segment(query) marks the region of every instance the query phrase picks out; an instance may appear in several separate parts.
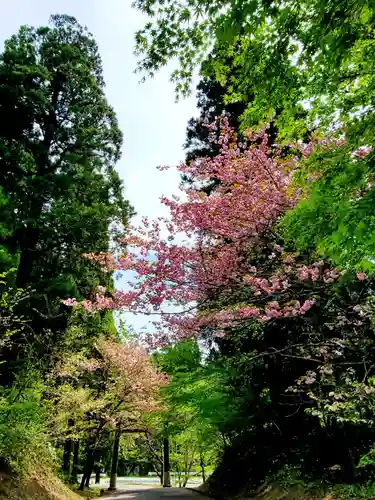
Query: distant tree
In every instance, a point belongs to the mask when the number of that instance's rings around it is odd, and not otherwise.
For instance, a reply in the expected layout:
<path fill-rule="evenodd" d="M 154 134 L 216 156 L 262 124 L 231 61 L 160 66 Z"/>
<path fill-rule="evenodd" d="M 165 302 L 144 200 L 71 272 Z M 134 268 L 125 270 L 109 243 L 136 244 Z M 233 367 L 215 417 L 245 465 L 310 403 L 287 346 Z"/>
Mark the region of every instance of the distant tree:
<path fill-rule="evenodd" d="M 237 131 L 240 126 L 240 118 L 246 108 L 246 104 L 241 101 L 226 103 L 225 96 L 231 83 L 229 78 L 225 81 L 220 82 L 213 76 L 201 77 L 197 89 L 197 107 L 200 113 L 198 118 L 190 118 L 187 128 L 186 141 L 184 146 L 186 151 L 186 161 L 190 161 L 201 157 L 214 156 L 219 153 L 219 148 L 217 143 L 210 141 L 210 131 L 204 124 L 212 123 L 218 118 L 224 115 L 228 118 L 229 124 Z M 214 60 L 219 55 L 214 53 L 209 57 Z M 228 56 L 228 65 L 232 62 Z"/>
<path fill-rule="evenodd" d="M 120 343 L 102 338 L 97 342 L 95 355 L 90 356 L 84 352 L 64 357 L 56 366 L 51 379 L 51 385 L 55 385 L 55 389 L 51 390 L 51 398 L 54 402 L 51 418 L 51 424 L 55 438 L 69 444 L 72 439 L 78 439 L 86 444 L 86 456 L 81 487 L 88 483 L 95 463 L 100 461 L 100 454 L 108 439 L 108 433 L 116 434 L 115 441 L 120 439 L 121 433 L 133 433 L 146 432 L 147 428 L 143 422 L 143 416 L 160 408 L 159 389 L 168 382 L 165 375 L 156 371 L 146 351 L 135 343 Z M 65 462 L 69 464 L 71 457 L 70 446 Z"/>

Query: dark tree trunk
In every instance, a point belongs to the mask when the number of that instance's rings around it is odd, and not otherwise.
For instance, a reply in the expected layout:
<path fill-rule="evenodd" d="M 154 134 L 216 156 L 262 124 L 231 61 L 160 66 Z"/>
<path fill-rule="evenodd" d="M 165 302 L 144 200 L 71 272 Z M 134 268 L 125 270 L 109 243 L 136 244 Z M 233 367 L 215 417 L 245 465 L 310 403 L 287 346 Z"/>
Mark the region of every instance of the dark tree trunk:
<path fill-rule="evenodd" d="M 73 460 L 71 478 L 71 483 L 76 485 L 78 478 L 79 456 L 79 440 L 73 442 Z"/>
<path fill-rule="evenodd" d="M 85 472 L 82 476 L 79 488 L 79 491 L 83 491 L 85 486 L 85 481 L 86 479 Z"/>
<path fill-rule="evenodd" d="M 205 473 L 205 465 L 204 460 L 202 455 L 200 455 L 200 465 L 202 473 L 202 478 L 204 484 L 206 480 Z"/>
<path fill-rule="evenodd" d="M 70 478 L 72 468 L 72 463 L 71 459 L 72 453 L 72 446 L 73 444 L 71 439 L 69 439 L 65 441 L 64 446 L 63 461 L 62 468 L 64 474 L 66 478 Z"/>
<path fill-rule="evenodd" d="M 117 487 L 117 471 L 118 465 L 119 447 L 121 432 L 119 427 L 118 427 L 115 434 L 112 462 L 111 470 L 110 483 L 109 490 L 111 491 L 115 491 Z"/>
<path fill-rule="evenodd" d="M 93 463 L 91 462 L 89 471 L 88 472 L 86 476 L 85 485 L 86 488 L 89 488 L 90 484 L 90 481 L 93 470 Z"/>
<path fill-rule="evenodd" d="M 93 451 L 89 448 L 88 448 L 86 456 L 86 460 L 82 477 L 80 485 L 79 490 L 82 491 L 84 490 L 85 486 L 88 487 L 90 482 L 90 479 L 94 463 Z"/>
<path fill-rule="evenodd" d="M 171 486 L 170 481 L 170 470 L 169 449 L 169 439 L 164 437 L 163 444 L 163 487 L 169 487 Z"/>
<path fill-rule="evenodd" d="M 96 484 L 100 484 L 100 467 L 98 464 L 95 468 L 95 482 Z"/>
<path fill-rule="evenodd" d="M 93 450 L 90 463 L 90 467 L 87 474 L 85 485 L 88 488 L 90 485 L 90 479 L 93 472 L 95 469 L 95 477 L 96 475 L 96 464 L 100 462 L 101 454 L 101 450 Z M 99 469 L 99 483 L 100 481 L 100 467 Z"/>
<path fill-rule="evenodd" d="M 35 258 L 36 250 L 37 243 L 39 238 L 39 230 L 35 228 L 25 228 L 20 245 L 20 259 L 17 274 L 16 283 L 17 287 L 21 287 L 25 286 L 28 282 L 31 274 Z"/>
<path fill-rule="evenodd" d="M 62 469 L 66 479 L 69 479 L 71 475 L 72 467 L 72 460 L 71 460 L 73 448 L 73 443 L 72 439 L 68 438 L 65 440 L 64 447 Z M 69 418 L 68 425 L 70 428 L 74 426 L 74 422 L 71 418 L 70 420 Z"/>

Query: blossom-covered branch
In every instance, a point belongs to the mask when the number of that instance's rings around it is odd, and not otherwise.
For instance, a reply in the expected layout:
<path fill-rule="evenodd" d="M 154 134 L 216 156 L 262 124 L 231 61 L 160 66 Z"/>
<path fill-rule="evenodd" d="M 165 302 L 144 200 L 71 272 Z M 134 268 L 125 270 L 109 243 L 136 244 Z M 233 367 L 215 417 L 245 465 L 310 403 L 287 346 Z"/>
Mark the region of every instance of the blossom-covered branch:
<path fill-rule="evenodd" d="M 125 308 L 131 311 L 161 315 L 155 325 L 160 333 L 157 340 L 160 344 L 171 338 L 179 339 L 195 335 L 202 328 L 212 328 L 222 335 L 222 329 L 234 322 L 252 318 L 262 321 L 304 314 L 313 306 L 315 300 L 310 295 L 309 284 L 318 281 L 325 283 L 334 282 L 340 275 L 320 262 L 307 266 L 278 245 L 270 245 L 270 232 L 282 215 L 298 202 L 298 192 L 292 189 L 293 172 L 297 169 L 300 159 L 309 155 L 313 149 L 313 144 L 290 147 L 287 153 L 276 145 L 270 145 L 266 131 L 248 136 L 247 146 L 238 144 L 235 133 L 224 118 L 220 123 L 221 131 L 219 141 L 220 153 L 212 158 L 199 158 L 188 164 L 180 164 L 177 168 L 180 173 L 189 176 L 191 182 L 181 186 L 182 197 L 162 198 L 162 203 L 169 209 L 170 217 L 152 221 L 144 218 L 141 227 L 133 228 L 123 242 L 129 246 L 128 252 L 116 259 L 107 255 L 91 255 L 87 256 L 109 271 L 117 270 L 134 272 L 137 278 L 129 283 L 129 291 L 118 291 L 110 295 L 101 290 L 94 299 L 81 304 L 89 310 L 105 308 Z M 254 267 L 251 262 L 251 254 L 262 252 L 265 247 L 270 265 Z M 296 280 L 302 283 L 301 296 L 295 298 L 293 284 Z M 211 133 L 211 140 L 216 142 L 216 123 L 207 126 Z M 241 291 L 242 297 L 235 306 L 231 299 L 235 291 L 237 295 Z M 175 307 L 176 314 L 164 314 L 168 306 Z M 76 301 L 66 301 L 66 305 L 74 305 Z"/>

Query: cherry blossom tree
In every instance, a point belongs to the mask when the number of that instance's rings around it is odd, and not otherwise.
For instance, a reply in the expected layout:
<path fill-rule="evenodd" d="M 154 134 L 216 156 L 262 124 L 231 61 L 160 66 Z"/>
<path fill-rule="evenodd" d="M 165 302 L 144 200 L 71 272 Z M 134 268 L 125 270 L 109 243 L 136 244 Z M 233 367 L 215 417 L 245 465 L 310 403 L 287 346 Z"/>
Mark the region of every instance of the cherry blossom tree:
<path fill-rule="evenodd" d="M 118 291 L 110 295 L 103 289 L 98 292 L 95 298 L 81 303 L 86 309 L 121 308 L 158 316 L 154 324 L 158 335 L 146 338 L 150 345 L 161 345 L 168 342 L 193 336 L 203 329 L 209 328 L 219 336 L 223 335 L 223 329 L 234 322 L 255 319 L 262 322 L 290 316 L 303 315 L 315 304 L 308 285 L 320 280 L 325 283 L 334 282 L 339 276 L 338 272 L 331 269 L 322 262 L 314 262 L 309 265 L 277 244 L 274 229 L 281 216 L 299 201 L 299 191 L 293 188 L 293 175 L 302 159 L 309 156 L 315 143 L 291 145 L 286 148 L 269 142 L 266 129 L 247 135 L 246 144 L 239 144 L 235 133 L 224 117 L 219 123 L 207 124 L 212 141 L 219 141 L 220 153 L 214 157 L 201 158 L 177 166 L 178 171 L 191 179 L 190 184 L 181 186 L 181 196 L 162 197 L 161 202 L 169 209 L 170 217 L 151 221 L 144 217 L 141 227 L 133 227 L 123 242 L 129 246 L 127 253 L 116 257 L 105 254 L 87 256 L 109 271 L 119 270 L 135 272 L 137 279 L 129 283 L 129 291 Z M 300 296 L 295 297 L 293 283 L 297 280 L 303 284 Z M 266 249 L 267 265 L 260 264 L 259 255 Z M 326 148 L 330 141 L 317 139 L 316 143 Z M 68 300 L 66 305 L 76 305 L 76 300 Z M 217 140 L 217 126 L 221 132 Z M 167 312 L 172 305 L 174 312 Z"/>
<path fill-rule="evenodd" d="M 89 357 L 82 353 L 67 358 L 58 362 L 52 376 L 58 378 L 61 382 L 57 389 L 56 400 L 61 406 L 56 414 L 56 418 L 64 418 L 68 413 L 76 421 L 80 418 L 85 420 L 87 412 L 95 416 L 100 423 L 100 429 L 107 427 L 114 427 L 119 423 L 125 428 L 130 428 L 139 422 L 144 414 L 160 409 L 159 389 L 166 384 L 168 380 L 167 376 L 157 371 L 153 365 L 146 350 L 138 344 L 133 342 L 120 343 L 102 338 L 96 344 L 97 355 Z M 73 392 L 76 396 L 72 397 Z"/>
<path fill-rule="evenodd" d="M 162 402 L 159 396 L 159 389 L 167 384 L 169 378 L 164 374 L 157 371 L 145 349 L 135 342 L 119 343 L 109 339 L 101 338 L 96 345 L 96 355 L 88 356 L 82 352 L 66 358 L 57 363 L 52 379 L 60 382 L 52 393 L 54 403 L 51 418 L 51 426 L 57 439 L 69 442 L 73 440 L 86 442 L 86 461 L 81 486 L 88 485 L 94 462 L 98 460 L 101 448 L 107 439 L 109 433 L 118 432 L 136 433 L 148 431 L 143 419 L 145 415 L 162 408 Z"/>

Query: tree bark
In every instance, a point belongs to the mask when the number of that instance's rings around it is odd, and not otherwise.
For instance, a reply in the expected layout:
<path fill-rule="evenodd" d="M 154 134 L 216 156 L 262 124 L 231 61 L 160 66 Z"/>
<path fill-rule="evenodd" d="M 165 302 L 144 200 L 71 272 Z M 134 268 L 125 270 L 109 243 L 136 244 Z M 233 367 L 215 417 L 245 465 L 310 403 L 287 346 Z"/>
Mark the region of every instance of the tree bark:
<path fill-rule="evenodd" d="M 118 464 L 119 448 L 121 432 L 119 425 L 116 430 L 114 442 L 113 453 L 111 471 L 109 490 L 110 491 L 115 491 L 117 488 L 117 472 Z"/>
<path fill-rule="evenodd" d="M 79 440 L 77 440 L 73 442 L 73 461 L 71 477 L 71 483 L 76 485 L 78 478 L 79 456 Z"/>
<path fill-rule="evenodd" d="M 73 440 L 69 437 L 65 440 L 64 447 L 62 469 L 66 479 L 69 479 L 71 475 L 72 467 L 72 459 L 71 461 L 73 449 Z M 70 420 L 69 418 L 68 423 L 69 428 L 72 428 L 74 426 L 74 422 L 71 418 Z M 71 431 L 69 431 L 68 436 L 69 436 Z"/>
<path fill-rule="evenodd" d="M 89 488 L 90 484 L 90 481 L 93 470 L 93 461 L 91 461 L 90 468 L 86 476 L 85 485 L 86 488 Z"/>
<path fill-rule="evenodd" d="M 169 439 L 164 437 L 163 444 L 163 487 L 169 487 L 171 486 L 170 479 L 170 470 L 169 449 Z"/>
<path fill-rule="evenodd" d="M 101 454 L 101 450 L 99 449 L 94 449 L 92 453 L 90 464 L 87 475 L 85 485 L 85 487 L 89 488 L 91 476 L 94 470 L 95 470 L 95 475 L 97 478 L 96 467 L 96 463 L 100 463 Z M 100 481 L 100 467 L 99 469 L 99 483 Z"/>
<path fill-rule="evenodd" d="M 84 491 L 86 477 L 85 472 L 82 476 L 79 488 L 79 491 Z"/>
<path fill-rule="evenodd" d="M 85 465 L 80 485 L 79 490 L 82 491 L 84 490 L 85 486 L 88 487 L 90 483 L 90 479 L 94 463 L 93 456 L 93 451 L 88 447 Z"/>
<path fill-rule="evenodd" d="M 202 473 L 202 479 L 204 484 L 206 480 L 205 473 L 205 465 L 204 461 L 203 456 L 204 455 L 200 454 L 200 465 Z"/>
<path fill-rule="evenodd" d="M 71 463 L 72 447 L 73 443 L 71 439 L 67 439 L 64 444 L 63 462 L 62 467 L 63 472 L 66 478 L 69 478 L 71 474 Z"/>
<path fill-rule="evenodd" d="M 100 484 L 100 467 L 98 464 L 95 468 L 95 484 Z"/>

